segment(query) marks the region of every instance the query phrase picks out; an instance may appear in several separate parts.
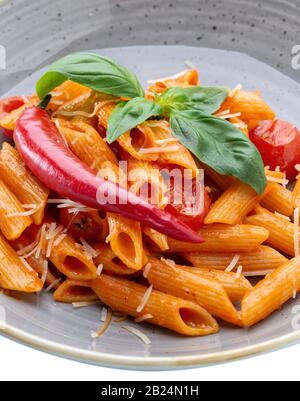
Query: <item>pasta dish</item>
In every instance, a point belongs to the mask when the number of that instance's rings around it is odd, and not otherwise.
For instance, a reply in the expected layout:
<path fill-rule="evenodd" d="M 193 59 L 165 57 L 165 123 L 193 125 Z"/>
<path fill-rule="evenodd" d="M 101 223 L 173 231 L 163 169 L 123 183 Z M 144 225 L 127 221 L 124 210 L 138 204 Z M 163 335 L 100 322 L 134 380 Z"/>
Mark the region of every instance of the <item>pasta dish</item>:
<path fill-rule="evenodd" d="M 255 325 L 268 317 L 289 300 L 296 297 L 300 284 L 300 231 L 299 227 L 300 187 L 300 132 L 294 125 L 279 119 L 258 91 L 246 92 L 240 84 L 233 88 L 204 86 L 200 83 L 198 70 L 192 66 L 175 75 L 149 81 L 148 89 L 144 89 L 133 73 L 113 60 L 93 53 L 75 53 L 54 62 L 38 80 L 34 95 L 10 97 L 0 100 L 0 131 L 7 137 L 0 151 L 0 287 L 8 296 L 16 292 L 31 293 L 52 292 L 55 301 L 85 307 L 99 303 L 103 305 L 100 329 L 90 334 L 95 338 L 104 333 L 111 321 L 124 322 L 127 316 L 133 317 L 136 323 L 148 323 L 166 328 L 184 336 L 204 336 L 217 333 L 222 325 L 227 324 L 241 328 Z M 120 325 L 148 344 L 151 340 L 135 325 Z"/>

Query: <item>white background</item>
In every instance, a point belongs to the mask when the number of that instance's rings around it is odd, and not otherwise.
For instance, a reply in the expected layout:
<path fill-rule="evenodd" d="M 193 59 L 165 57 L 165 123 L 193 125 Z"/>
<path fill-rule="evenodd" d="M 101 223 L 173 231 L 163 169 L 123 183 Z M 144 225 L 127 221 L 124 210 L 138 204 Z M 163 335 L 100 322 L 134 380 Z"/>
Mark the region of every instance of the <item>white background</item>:
<path fill-rule="evenodd" d="M 119 370 L 97 367 L 67 360 L 40 352 L 26 347 L 4 338 L 0 336 L 0 380 L 88 380 L 103 381 L 108 380 L 112 381 L 116 380 L 133 381 L 145 380 L 150 381 L 157 381 L 195 380 L 199 381 L 206 380 L 211 380 L 215 381 L 220 380 L 277 380 L 300 380 L 300 371 L 299 367 L 300 355 L 300 344 L 295 346 L 271 353 L 222 365 L 213 366 L 189 370 L 179 371 L 155 372 L 142 372 Z"/>

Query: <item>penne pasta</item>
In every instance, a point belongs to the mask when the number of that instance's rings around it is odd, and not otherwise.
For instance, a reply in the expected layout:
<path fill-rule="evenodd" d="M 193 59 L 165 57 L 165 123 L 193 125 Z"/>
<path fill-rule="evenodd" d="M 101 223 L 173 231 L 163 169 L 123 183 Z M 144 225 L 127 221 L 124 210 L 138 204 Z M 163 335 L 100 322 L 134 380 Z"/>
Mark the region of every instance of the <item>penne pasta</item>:
<path fill-rule="evenodd" d="M 246 278 L 241 275 L 239 276 L 235 273 L 228 272 L 224 272 L 220 270 L 212 269 L 208 269 L 197 267 L 192 267 L 177 265 L 176 267 L 188 273 L 194 274 L 198 277 L 210 280 L 214 280 L 222 285 L 229 297 L 232 302 L 239 301 L 252 289 L 252 285 L 250 283 Z"/>
<path fill-rule="evenodd" d="M 0 236 L 0 287 L 5 288 L 3 289 L 18 291 L 28 293 L 38 292 L 42 289 L 43 285 L 42 281 L 39 279 L 38 275 L 25 260 L 19 257 L 16 252 L 11 246 L 4 238 L 1 234 Z"/>
<path fill-rule="evenodd" d="M 128 276 L 136 274 L 136 270 L 130 269 L 122 262 L 112 250 L 110 245 L 101 243 L 94 246 L 94 249 L 98 252 L 98 256 L 94 260 L 95 266 L 103 265 L 103 271 L 109 274 L 114 274 L 122 276 Z"/>
<path fill-rule="evenodd" d="M 98 279 L 90 281 L 90 285 L 102 302 L 109 306 L 114 311 L 120 312 L 137 318 L 148 314 L 153 316 L 146 321 L 169 329 L 186 336 L 204 336 L 218 332 L 218 325 L 211 315 L 197 304 L 154 290 L 151 293 L 142 311 L 137 312 L 147 289 L 148 288 L 140 284 L 120 278 L 108 276 L 103 274 Z"/>
<path fill-rule="evenodd" d="M 300 178 L 298 177 L 296 181 L 296 183 L 294 189 L 292 193 L 292 203 L 294 208 L 300 207 Z"/>
<path fill-rule="evenodd" d="M 194 86 L 199 84 L 199 74 L 196 69 L 192 68 L 193 69 L 187 69 L 180 73 L 170 77 L 161 78 L 150 82 L 153 82 L 148 88 L 149 92 L 161 93 L 165 91 L 166 89 L 174 87 L 185 87 Z"/>
<path fill-rule="evenodd" d="M 128 219 L 111 213 L 108 215 L 109 231 L 109 235 L 107 241 L 109 241 L 111 247 L 116 256 L 129 268 L 137 271 L 142 269 L 143 266 L 146 262 L 146 257 L 143 246 L 141 227 L 140 223 Z"/>
<path fill-rule="evenodd" d="M 162 251 L 167 251 L 169 248 L 167 235 L 162 234 L 155 230 L 151 228 L 147 227 L 143 227 L 142 230 L 142 231 L 150 242 L 156 246 Z"/>
<path fill-rule="evenodd" d="M 32 205 L 32 211 L 36 210 L 31 217 L 35 224 L 39 225 L 43 222 L 45 208 L 46 206 L 49 194 L 49 190 L 25 167 L 24 163 L 16 149 L 7 143 L 3 143 L 0 153 L 0 177 L 10 189 L 17 197 L 22 204 Z"/>
<path fill-rule="evenodd" d="M 4 182 L 0 180 L 0 228 L 2 232 L 6 239 L 10 240 L 14 240 L 20 237 L 27 227 L 28 227 L 32 224 L 32 220 L 23 207 L 17 198 L 10 190 L 5 184 Z"/>
<path fill-rule="evenodd" d="M 259 202 L 261 198 L 251 187 L 238 181 L 234 181 L 231 185 L 219 198 L 213 205 L 205 219 L 205 224 L 221 223 L 234 225 L 233 224 L 240 224 L 247 214 L 252 211 Z"/>
<path fill-rule="evenodd" d="M 281 308 L 283 304 L 296 295 L 299 290 L 300 280 L 300 256 L 288 261 L 256 285 L 256 287 L 246 295 L 242 302 L 242 321 L 244 326 L 249 327 L 259 322 L 267 317 L 276 310 Z"/>
<path fill-rule="evenodd" d="M 287 261 L 287 258 L 271 247 L 262 245 L 257 248 L 249 252 L 241 253 L 237 254 L 238 258 L 237 262 L 231 271 L 236 271 L 237 266 L 242 264 L 244 273 L 251 272 L 269 271 L 274 270 Z M 202 253 L 182 253 L 183 257 L 194 266 L 209 269 L 225 270 L 230 264 L 233 259 L 236 255 L 235 253 L 200 252 Z"/>
<path fill-rule="evenodd" d="M 152 284 L 155 289 L 198 304 L 207 310 L 211 314 L 237 326 L 241 326 L 241 320 L 239 315 L 221 284 L 217 280 L 193 274 L 180 269 L 180 267 L 172 266 L 158 259 L 152 257 L 148 259 L 151 266 L 147 275 L 147 280 Z"/>
<path fill-rule="evenodd" d="M 294 208 L 293 207 L 293 196 L 292 192 L 285 188 L 281 184 L 269 182 L 269 190 L 263 198 L 260 204 L 267 209 L 272 212 L 278 212 L 286 216 L 292 216 Z"/>
<path fill-rule="evenodd" d="M 233 253 L 248 252 L 256 248 L 267 240 L 269 234 L 267 229 L 257 226 L 244 224 L 231 226 L 231 225 L 214 224 L 206 226 L 198 232 L 203 236 L 205 243 L 197 244 L 187 243 L 168 238 L 168 242 L 169 248 L 167 252 L 202 252 Z"/>
<path fill-rule="evenodd" d="M 66 140 L 70 148 L 77 156 L 80 159 L 94 170 L 98 171 L 103 168 L 104 163 L 110 162 L 112 164 L 117 164 L 117 160 L 115 155 L 96 130 L 90 125 L 83 122 L 77 122 L 71 121 L 71 122 L 61 119 L 57 119 L 57 125 L 61 133 Z"/>
<path fill-rule="evenodd" d="M 68 279 L 66 279 L 56 290 L 53 295 L 55 301 L 66 303 L 81 302 L 88 302 L 95 301 L 99 298 L 90 287 L 88 282 Z"/>
<path fill-rule="evenodd" d="M 295 256 L 295 245 L 294 241 L 295 225 L 291 222 L 276 215 L 261 207 L 257 207 L 255 210 L 255 214 L 246 218 L 245 223 L 263 227 L 269 231 L 269 236 L 266 242 L 269 245 L 291 256 Z M 297 228 L 299 232 L 300 228 Z"/>
<path fill-rule="evenodd" d="M 254 92 L 246 92 L 241 90 L 236 92 L 233 97 L 228 97 L 221 107 L 221 111 L 224 110 L 230 110 L 230 113 L 241 113 L 239 118 L 247 124 L 253 120 L 257 121 L 264 120 L 273 120 L 276 116 L 272 109 L 271 109 L 258 93 Z M 252 128 L 254 126 L 249 126 Z"/>

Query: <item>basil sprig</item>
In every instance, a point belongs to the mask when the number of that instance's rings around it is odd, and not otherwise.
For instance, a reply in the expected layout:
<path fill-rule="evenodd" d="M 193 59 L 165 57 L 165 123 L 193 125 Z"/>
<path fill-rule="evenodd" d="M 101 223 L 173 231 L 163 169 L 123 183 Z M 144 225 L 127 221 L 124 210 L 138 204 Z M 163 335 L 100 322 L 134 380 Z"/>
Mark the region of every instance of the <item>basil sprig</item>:
<path fill-rule="evenodd" d="M 204 115 L 196 111 L 179 111 L 171 113 L 170 118 L 171 129 L 175 137 L 200 160 L 222 175 L 227 175 L 236 177 L 241 181 L 250 185 L 256 192 L 260 194 L 264 192 L 266 185 L 266 179 L 263 162 L 260 153 L 251 141 L 237 128 L 232 124 L 220 118 L 214 116 Z"/>
<path fill-rule="evenodd" d="M 228 89 L 221 87 L 210 87 L 198 86 L 186 88 L 173 87 L 167 90 L 162 94 L 156 95 L 153 101 L 145 99 L 145 93 L 136 76 L 127 69 L 110 59 L 96 54 L 84 53 L 77 53 L 63 58 L 52 64 L 36 85 L 37 94 L 42 99 L 54 89 L 67 80 L 72 80 L 96 91 L 124 98 L 130 98 L 128 102 L 120 102 L 112 113 L 108 121 L 107 142 L 111 143 L 117 139 L 126 132 L 152 117 L 169 119 L 173 135 L 200 160 L 221 174 L 233 176 L 252 187 L 258 194 L 262 194 L 266 186 L 266 179 L 263 162 L 260 154 L 257 149 L 247 137 L 237 128 L 227 121 L 212 115 L 218 110 L 228 95 Z"/>
<path fill-rule="evenodd" d="M 108 125 L 107 134 L 107 142 L 110 143 L 114 142 L 118 137 L 142 123 L 151 117 L 157 116 L 161 116 L 163 113 L 162 107 L 159 104 L 144 98 L 137 97 L 133 99 L 128 102 L 119 103 L 115 109 L 110 116 Z"/>
<path fill-rule="evenodd" d="M 120 97 L 126 97 L 131 98 L 144 96 L 144 91 L 135 74 L 130 71 L 109 58 L 95 54 L 87 53 L 76 53 L 67 56 L 55 62 L 50 66 L 45 74 L 37 81 L 36 89 L 38 96 L 42 99 L 55 88 L 67 80 L 73 81 L 100 92 Z"/>

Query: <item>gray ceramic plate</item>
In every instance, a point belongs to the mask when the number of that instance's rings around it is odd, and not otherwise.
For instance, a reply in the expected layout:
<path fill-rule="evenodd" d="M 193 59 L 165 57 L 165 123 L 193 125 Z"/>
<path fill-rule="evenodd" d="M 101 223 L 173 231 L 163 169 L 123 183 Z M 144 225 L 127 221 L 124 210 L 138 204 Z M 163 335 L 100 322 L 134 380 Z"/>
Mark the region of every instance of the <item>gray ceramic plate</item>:
<path fill-rule="evenodd" d="M 56 57 L 55 53 L 64 54 L 76 50 L 114 46 L 114 48 L 102 50 L 102 54 L 111 56 L 134 70 L 144 84 L 148 79 L 172 74 L 185 68 L 184 63 L 187 59 L 199 67 L 203 84 L 224 84 L 232 87 L 241 82 L 248 89 L 259 89 L 280 116 L 300 125 L 298 106 L 300 85 L 286 76 L 297 77 L 290 65 L 290 49 L 293 44 L 288 35 L 282 33 L 286 23 L 278 19 L 286 18 L 289 28 L 293 26 L 296 11 L 290 4 L 283 13 L 279 1 L 265 2 L 269 7 L 259 6 L 253 9 L 248 3 L 231 1 L 210 3 L 193 1 L 157 2 L 147 1 L 147 6 L 135 1 L 110 2 L 102 1 L 86 1 L 84 7 L 72 1 L 24 1 L 6 2 L 0 13 L 0 23 L 1 39 L 7 48 L 8 62 L 6 71 L 0 71 L 1 95 L 5 93 L 24 94 L 32 92 L 38 72 L 24 80 L 24 78 Z M 42 350 L 82 361 L 117 367 L 154 369 L 180 368 L 219 362 L 273 349 L 297 341 L 299 337 L 297 299 L 289 303 L 266 321 L 251 329 L 245 330 L 224 327 L 220 334 L 204 338 L 183 338 L 167 331 L 144 325 L 142 329 L 151 339 L 151 345 L 147 346 L 121 328 L 121 324 L 114 323 L 101 339 L 91 340 L 90 331 L 98 328 L 100 320 L 100 308 L 95 306 L 76 310 L 69 306 L 54 303 L 49 295 L 27 296 L 17 300 L 0 294 L 0 305 L 5 306 L 7 327 L 1 332 L 9 337 Z M 194 47 L 172 46 L 163 45 L 164 41 L 170 44 L 180 43 L 232 49 L 250 53 L 255 59 L 237 52 Z M 287 62 L 279 65 L 279 53 L 275 57 L 267 43 L 274 46 L 277 52 L 289 52 Z M 263 19 L 269 20 L 265 24 L 267 34 L 260 36 L 259 29 Z M 236 46 L 236 40 L 245 35 L 245 45 Z M 255 47 L 248 39 L 252 28 Z M 137 43 L 144 46 L 123 47 L 123 43 L 133 45 Z M 164 46 L 144 47 L 150 44 L 161 44 Z M 236 19 L 236 24 L 229 26 L 229 21 Z M 268 62 L 274 69 L 256 59 Z M 247 23 L 253 19 L 254 28 Z M 132 321 L 125 324 L 135 325 Z M 185 7 L 188 2 L 192 7 Z"/>

